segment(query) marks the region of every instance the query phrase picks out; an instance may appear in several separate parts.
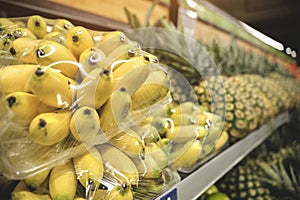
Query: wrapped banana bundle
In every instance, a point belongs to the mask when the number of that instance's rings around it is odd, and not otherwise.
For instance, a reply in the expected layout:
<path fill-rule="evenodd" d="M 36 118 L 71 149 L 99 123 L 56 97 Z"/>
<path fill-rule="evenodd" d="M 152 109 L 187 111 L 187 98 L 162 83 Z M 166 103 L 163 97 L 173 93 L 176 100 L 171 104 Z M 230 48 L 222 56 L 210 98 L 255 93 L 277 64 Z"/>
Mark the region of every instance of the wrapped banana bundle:
<path fill-rule="evenodd" d="M 174 103 L 173 95 L 168 68 L 160 64 L 155 56 L 143 50 L 138 43 L 129 39 L 122 31 L 103 32 L 88 29 L 82 26 L 77 26 L 65 19 L 48 19 L 37 15 L 20 18 L 0 18 L 0 85 L 6 100 L 7 107 L 11 115 L 11 121 L 5 124 L 7 129 L 0 134 L 0 172 L 9 179 L 19 181 L 11 193 L 12 199 L 30 198 L 35 199 L 152 199 L 180 180 L 177 170 L 187 171 L 195 169 L 203 159 L 227 142 L 217 142 L 222 126 L 220 118 L 199 107 L 194 102 Z"/>

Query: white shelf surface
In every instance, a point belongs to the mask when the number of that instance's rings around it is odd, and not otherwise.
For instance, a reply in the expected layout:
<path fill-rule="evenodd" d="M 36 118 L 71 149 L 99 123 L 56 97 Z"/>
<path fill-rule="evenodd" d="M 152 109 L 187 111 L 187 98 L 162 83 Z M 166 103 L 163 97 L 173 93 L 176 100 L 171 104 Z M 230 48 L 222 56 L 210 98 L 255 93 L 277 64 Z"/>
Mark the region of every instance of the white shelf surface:
<path fill-rule="evenodd" d="M 215 157 L 210 160 L 199 168 L 184 178 L 178 183 L 172 187 L 167 191 L 163 194 L 156 198 L 156 200 L 178 200 L 195 199 L 200 196 L 203 192 L 216 182 L 236 165 L 248 154 L 264 141 L 273 131 L 285 123 L 289 122 L 289 117 L 288 113 L 284 113 L 279 115 L 271 122 L 262 126 L 248 135 L 244 138 L 229 147 Z"/>

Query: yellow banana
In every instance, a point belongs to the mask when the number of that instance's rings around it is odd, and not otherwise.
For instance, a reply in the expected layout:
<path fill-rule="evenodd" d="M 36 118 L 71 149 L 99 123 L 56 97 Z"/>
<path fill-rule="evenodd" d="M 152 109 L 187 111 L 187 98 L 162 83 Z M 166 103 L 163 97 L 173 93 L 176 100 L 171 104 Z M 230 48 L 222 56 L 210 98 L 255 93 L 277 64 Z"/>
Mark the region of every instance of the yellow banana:
<path fill-rule="evenodd" d="M 160 148 L 166 152 L 167 152 L 169 147 L 170 147 L 171 141 L 169 138 L 161 138 L 160 140 L 155 143 L 160 147 Z"/>
<path fill-rule="evenodd" d="M 76 174 L 74 168 L 74 167 L 71 161 L 68 161 L 66 164 L 59 166 L 54 167 L 51 172 L 50 174 L 49 183 L 49 191 L 50 195 L 53 200 L 62 200 L 60 199 L 69 200 L 73 200 L 75 196 L 77 187 L 77 183 Z"/>
<path fill-rule="evenodd" d="M 218 140 L 216 141 L 215 146 L 216 147 L 214 147 L 216 151 L 220 149 L 226 145 L 229 139 L 229 136 L 227 131 L 222 131 L 222 132 Z"/>
<path fill-rule="evenodd" d="M 106 56 L 106 60 L 104 64 L 104 67 L 111 70 L 115 70 L 121 64 L 125 62 L 129 59 L 134 57 L 137 56 L 142 57 L 139 54 L 140 51 L 139 46 L 132 42 L 124 44 L 123 44 L 119 46 L 114 49 Z M 100 49 L 99 46 L 98 49 Z"/>
<path fill-rule="evenodd" d="M 142 140 L 136 132 L 131 129 L 129 129 L 125 131 L 121 131 L 114 136 L 114 137 L 110 139 L 110 143 L 111 143 L 129 156 L 132 157 L 139 157 L 140 154 L 143 153 L 144 149 L 144 145 Z"/>
<path fill-rule="evenodd" d="M 109 140 L 113 135 L 115 130 L 118 129 L 126 129 L 126 128 L 131 126 L 130 123 L 129 113 L 131 105 L 131 102 L 130 95 L 125 88 L 121 88 L 118 90 L 114 91 L 108 100 L 104 105 L 99 112 L 100 112 L 100 121 L 101 129 L 105 132 L 106 138 L 107 136 Z"/>
<path fill-rule="evenodd" d="M 79 61 L 79 62 L 82 66 L 82 69 L 80 70 L 81 77 L 85 77 L 85 74 L 89 73 L 96 68 L 103 68 L 106 58 L 105 54 L 100 49 L 93 47 L 89 48 L 88 48 L 80 54 Z M 84 71 L 84 73 L 82 72 L 81 71 Z"/>
<path fill-rule="evenodd" d="M 66 32 L 66 40 L 67 48 L 72 52 L 76 59 L 79 59 L 81 53 L 88 48 L 90 48 L 94 47 L 94 42 L 92 37 L 88 31 L 87 30 L 87 29 L 81 26 L 77 26 L 73 27 Z"/>
<path fill-rule="evenodd" d="M 179 114 L 175 113 L 171 116 L 171 118 L 173 121 L 174 122 L 174 126 L 180 126 L 196 124 L 197 123 L 197 119 L 192 116 L 191 114 L 183 113 Z"/>
<path fill-rule="evenodd" d="M 96 45 L 96 47 L 102 50 L 105 54 L 107 56 L 115 49 L 119 46 L 124 45 L 122 44 L 126 44 L 130 41 L 129 40 L 125 35 L 123 32 L 119 31 L 113 31 L 111 32 L 107 32 L 100 41 Z"/>
<path fill-rule="evenodd" d="M 10 27 L 12 27 L 16 24 L 14 22 L 7 18 L 0 18 L 0 33 L 4 30 L 5 30 Z"/>
<path fill-rule="evenodd" d="M 87 106 L 83 106 L 79 108 L 73 113 L 70 123 L 70 130 L 75 139 L 79 141 L 88 142 L 88 143 L 93 141 L 100 129 L 100 121 L 99 116 L 96 110 L 93 108 Z"/>
<path fill-rule="evenodd" d="M 144 125 L 143 124 L 136 126 L 130 128 L 133 130 L 137 133 L 142 140 L 144 144 L 155 142 L 157 142 L 160 138 L 160 136 L 157 129 L 152 125 L 150 124 L 146 124 Z"/>
<path fill-rule="evenodd" d="M 150 72 L 148 77 L 144 84 L 140 87 L 131 95 L 132 103 L 132 109 L 135 110 L 143 109 L 144 108 L 153 105 L 163 99 L 168 94 L 169 90 L 169 81 L 166 72 L 162 71 L 154 71 Z"/>
<path fill-rule="evenodd" d="M 68 136 L 70 130 L 69 126 L 72 114 L 71 111 L 67 111 L 63 112 L 57 112 L 43 113 L 36 116 L 31 122 L 29 126 L 29 132 L 31 140 L 36 143 L 43 145 L 51 145 L 55 144 L 59 142 Z"/>
<path fill-rule="evenodd" d="M 132 70 L 126 71 L 128 70 L 127 66 L 124 67 L 124 75 L 119 78 L 115 78 L 114 76 L 115 83 L 114 90 L 118 90 L 121 88 L 126 88 L 126 89 L 130 95 L 132 94 L 141 87 L 144 82 L 146 81 L 149 76 L 150 66 L 147 64 L 146 64 L 139 62 L 136 64 L 143 64 L 139 66 L 137 66 L 134 62 L 130 64 L 133 65 L 134 65 Z M 118 72 L 120 75 L 121 71 L 120 73 L 119 71 L 123 69 L 123 64 L 118 68 Z M 124 64 L 125 66 L 126 64 L 126 63 Z"/>
<path fill-rule="evenodd" d="M 151 143 L 147 143 L 145 146 L 145 154 L 149 154 L 157 164 L 159 167 L 163 169 L 164 168 L 168 165 L 169 160 L 168 156 L 165 151 L 156 144 L 157 143 L 152 142 Z"/>
<path fill-rule="evenodd" d="M 37 67 L 37 65 L 25 64 L 23 65 L 12 65 L 0 68 L 0 84 L 2 87 L 2 91 L 7 94 L 10 93 L 19 91 L 22 92 L 31 92 L 31 89 L 29 85 L 29 81 L 32 75 L 35 71 Z"/>
<path fill-rule="evenodd" d="M 51 32 L 57 32 L 61 33 L 66 31 L 74 27 L 74 26 L 69 20 L 65 19 L 57 19 L 57 22 L 54 24 Z"/>
<path fill-rule="evenodd" d="M 171 156 L 171 158 L 173 162 L 169 165 L 170 167 L 171 168 L 177 170 L 175 169 L 189 168 L 196 164 L 196 163 L 200 158 L 200 154 L 202 150 L 202 145 L 200 141 L 196 139 L 193 139 L 185 144 L 183 148 L 180 144 L 180 149 L 173 152 Z M 177 146 L 173 147 L 176 148 L 176 147 Z"/>
<path fill-rule="evenodd" d="M 35 48 L 36 58 L 39 65 L 50 66 L 61 71 L 61 73 L 70 78 L 75 79 L 78 74 L 78 66 L 79 64 L 76 59 L 71 52 L 71 51 L 64 46 L 63 45 L 51 40 L 41 39 L 37 44 Z"/>
<path fill-rule="evenodd" d="M 40 187 L 43 182 L 45 181 L 48 176 L 50 172 L 50 169 L 46 169 L 42 171 L 29 177 L 25 179 L 24 180 L 24 181 L 26 185 L 31 191 L 34 190 L 35 190 Z"/>
<path fill-rule="evenodd" d="M 56 32 L 50 32 L 46 34 L 43 38 L 43 39 L 56 41 L 55 38 L 57 36 L 61 34 L 62 33 L 58 32 L 54 31 Z"/>
<path fill-rule="evenodd" d="M 11 33 L 15 39 L 17 39 L 23 37 L 27 37 L 35 40 L 37 39 L 35 35 L 29 30 L 26 28 L 24 28 L 18 27 L 14 29 Z"/>
<path fill-rule="evenodd" d="M 29 86 L 34 94 L 44 103 L 53 107 L 62 108 L 66 108 L 71 106 L 73 101 L 75 81 L 65 76 L 55 69 L 46 67 L 42 68 L 38 67 L 35 71 L 31 77 L 29 82 Z"/>
<path fill-rule="evenodd" d="M 98 188 L 103 177 L 104 171 L 104 167 L 101 155 L 95 147 L 93 147 L 86 152 L 79 156 L 74 158 L 73 162 L 77 176 L 81 185 L 85 187 L 86 188 L 90 187 L 94 188 Z"/>
<path fill-rule="evenodd" d="M 76 92 L 76 103 L 80 106 L 89 106 L 98 109 L 108 100 L 113 91 L 113 79 L 110 72 L 108 70 L 101 68 L 96 68 L 89 73 L 77 87 Z"/>
<path fill-rule="evenodd" d="M 174 123 L 172 119 L 171 118 L 156 116 L 157 117 L 152 117 L 151 121 L 151 125 L 155 127 L 160 135 L 161 137 L 165 137 L 168 131 L 171 131 L 175 128 L 172 127 L 174 127 Z"/>
<path fill-rule="evenodd" d="M 175 113 L 179 115 L 183 113 L 188 114 L 192 114 L 196 112 L 199 112 L 199 108 L 198 105 L 193 102 L 189 101 L 184 102 L 179 104 L 174 105 L 173 110 L 173 114 L 175 114 Z"/>
<path fill-rule="evenodd" d="M 11 55 L 15 57 L 18 61 L 19 63 L 30 64 L 37 64 L 37 61 L 34 49 L 37 43 L 37 40 L 30 38 L 26 37 L 23 37 L 16 39 L 13 41 L 9 50 Z"/>
<path fill-rule="evenodd" d="M 201 126 L 205 126 L 206 124 L 207 119 L 208 119 L 205 113 L 203 112 L 195 111 L 194 113 L 193 111 L 192 117 L 193 115 L 196 120 L 196 123 Z"/>
<path fill-rule="evenodd" d="M 27 21 L 27 26 L 26 24 L 27 29 L 31 31 L 36 37 L 36 38 L 40 39 L 44 37 L 47 33 L 47 24 L 44 18 L 38 15 L 33 15 L 29 17 Z"/>
<path fill-rule="evenodd" d="M 48 194 L 42 195 L 36 194 L 32 192 L 28 191 L 20 191 L 12 193 L 12 200 L 51 200 L 50 196 Z"/>
<path fill-rule="evenodd" d="M 167 134 L 166 132 L 166 137 L 173 141 L 175 143 L 185 143 L 193 139 L 202 139 L 206 136 L 208 132 L 207 131 L 204 127 L 196 125 L 186 125 L 184 126 L 176 126 L 172 129 L 168 129 Z"/>
<path fill-rule="evenodd" d="M 9 50 L 11 46 L 14 39 L 11 35 L 7 35 L 3 37 L 0 37 L 0 50 L 2 50 L 6 52 L 9 52 Z"/>
<path fill-rule="evenodd" d="M 9 106 L 12 111 L 14 115 L 12 119 L 14 122 L 23 124 L 27 125 L 31 122 L 34 117 L 41 113 L 54 111 L 56 108 L 47 105 L 41 102 L 37 96 L 33 94 L 24 92 L 14 92 L 7 95 L 6 98 L 8 102 Z"/>
<path fill-rule="evenodd" d="M 126 183 L 120 183 L 122 184 L 115 185 L 112 190 L 111 190 L 107 196 L 107 200 L 133 200 L 133 193 L 131 187 Z"/>
<path fill-rule="evenodd" d="M 111 145 L 107 144 L 102 144 L 97 146 L 97 148 L 101 154 L 104 165 L 105 174 L 109 177 L 115 180 L 119 183 L 121 183 L 125 182 L 131 185 L 137 185 L 139 180 L 139 174 L 137 169 L 135 165 L 131 159 L 124 153 L 117 148 Z"/>

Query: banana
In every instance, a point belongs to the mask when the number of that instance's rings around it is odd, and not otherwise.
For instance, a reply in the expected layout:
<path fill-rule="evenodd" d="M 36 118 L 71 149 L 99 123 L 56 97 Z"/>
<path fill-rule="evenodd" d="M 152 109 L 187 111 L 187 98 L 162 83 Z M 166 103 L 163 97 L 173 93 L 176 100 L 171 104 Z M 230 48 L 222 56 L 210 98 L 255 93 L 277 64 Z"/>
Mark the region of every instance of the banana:
<path fill-rule="evenodd" d="M 71 161 L 68 161 L 66 164 L 59 166 L 54 167 L 51 172 L 50 174 L 49 183 L 49 191 L 50 195 L 53 200 L 62 200 L 60 199 L 69 200 L 73 200 L 75 196 L 77 187 L 77 183 L 76 174 L 74 168 L 74 167 Z"/>
<path fill-rule="evenodd" d="M 37 65 L 26 64 L 22 65 L 21 64 L 19 65 L 12 65 L 0 68 L 0 84 L 2 87 L 2 91 L 6 94 L 19 91 L 22 92 L 31 92 L 31 89 L 29 85 L 29 81 L 32 75 L 35 71 L 37 67 Z"/>
<path fill-rule="evenodd" d="M 179 104 L 174 105 L 173 110 L 173 114 L 175 114 L 175 113 L 179 115 L 183 113 L 188 114 L 192 114 L 198 112 L 199 112 L 199 108 L 198 105 L 193 102 L 189 101 L 184 102 Z"/>
<path fill-rule="evenodd" d="M 31 191 L 34 190 L 35 190 L 41 186 L 41 185 L 46 179 L 50 173 L 50 169 L 46 169 L 42 171 L 29 177 L 25 179 L 24 180 L 24 181 L 26 185 Z"/>
<path fill-rule="evenodd" d="M 38 15 L 33 15 L 28 18 L 26 26 L 28 30 L 30 30 L 36 37 L 36 38 L 40 39 L 44 37 L 47 33 L 47 24 L 44 18 Z"/>
<path fill-rule="evenodd" d="M 18 61 L 19 63 L 30 64 L 38 64 L 34 49 L 37 43 L 37 40 L 30 38 L 26 37 L 22 37 L 17 39 L 16 39 L 13 41 L 9 50 L 10 54 L 15 57 Z"/>
<path fill-rule="evenodd" d="M 81 76 L 81 77 L 85 77 L 85 74 L 89 73 L 96 68 L 104 68 L 104 64 L 106 60 L 106 57 L 103 51 L 97 48 L 93 47 L 89 48 L 88 48 L 80 54 L 79 61 L 80 64 L 81 62 L 82 68 L 80 72 Z M 84 73 L 82 72 L 81 71 L 84 71 Z"/>
<path fill-rule="evenodd" d="M 112 190 L 109 193 L 107 197 L 107 200 L 133 200 L 133 193 L 131 187 L 126 183 L 121 183 L 121 184 L 114 186 Z"/>
<path fill-rule="evenodd" d="M 168 94 L 169 90 L 169 81 L 166 72 L 158 70 L 159 71 L 154 71 L 150 72 L 148 77 L 144 84 L 140 87 L 131 95 L 132 103 L 132 108 L 133 110 L 137 110 L 142 109 L 146 107 L 151 107 L 149 106 L 153 105 L 163 99 Z"/>
<path fill-rule="evenodd" d="M 87 142 L 93 141 L 100 129 L 100 121 L 99 116 L 96 110 L 93 108 L 87 106 L 83 106 L 79 108 L 73 113 L 73 114 L 71 118 L 70 125 L 70 130 L 75 139 L 86 143 Z"/>
<path fill-rule="evenodd" d="M 36 194 L 32 192 L 28 191 L 20 191 L 12 193 L 12 200 L 51 200 L 50 196 L 48 194 L 42 195 Z"/>
<path fill-rule="evenodd" d="M 105 174 L 119 183 L 121 183 L 125 182 L 131 185 L 137 185 L 139 180 L 139 174 L 138 170 L 132 160 L 124 153 L 117 148 L 111 145 L 107 144 L 102 144 L 97 146 L 97 148 L 101 154 L 104 165 Z"/>
<path fill-rule="evenodd" d="M 91 185 L 93 189 L 94 188 L 98 188 L 103 177 L 104 171 L 104 166 L 101 155 L 95 147 L 93 147 L 86 152 L 79 156 L 74 158 L 73 162 L 77 176 L 81 185 L 87 188 Z"/>
<path fill-rule="evenodd" d="M 62 108 L 66 108 L 71 106 L 73 101 L 74 95 L 74 91 L 75 81 L 65 76 L 55 69 L 46 67 L 42 68 L 38 66 L 35 71 L 31 77 L 29 81 L 29 86 L 34 94 L 43 102 L 48 105 L 53 107 Z"/>
<path fill-rule="evenodd" d="M 150 124 L 144 124 L 146 125 L 141 124 L 141 125 L 131 127 L 131 129 L 135 131 L 139 136 L 142 140 L 144 144 L 152 143 L 153 142 L 158 142 L 156 141 L 160 140 L 160 136 L 157 129 L 152 125 Z"/>
<path fill-rule="evenodd" d="M 164 168 L 169 164 L 168 152 L 165 152 L 164 149 L 160 148 L 156 143 L 152 142 L 151 143 L 147 143 L 145 146 L 145 154 L 147 154 L 152 157 L 155 162 L 156 162 L 159 167 L 163 169 Z"/>
<path fill-rule="evenodd" d="M 7 18 L 0 18 L 0 33 L 10 27 L 12 27 L 16 24 L 14 22 Z"/>
<path fill-rule="evenodd" d="M 175 143 L 185 143 L 193 139 L 202 139 L 206 136 L 208 132 L 207 131 L 204 127 L 196 125 L 186 125 L 184 126 L 176 126 L 172 129 L 168 129 L 167 134 L 166 132 L 166 137 L 173 141 Z"/>
<path fill-rule="evenodd" d="M 61 71 L 61 73 L 70 78 L 75 79 L 78 74 L 78 66 L 79 64 L 76 59 L 71 52 L 71 51 L 64 46 L 63 45 L 51 40 L 42 39 L 37 43 L 34 50 L 36 55 L 36 59 L 39 65 L 48 66 L 50 66 Z"/>
<path fill-rule="evenodd" d="M 174 123 L 172 119 L 167 117 L 163 117 L 157 116 L 156 117 L 152 117 L 151 120 L 151 125 L 155 127 L 156 128 L 158 132 L 161 137 L 165 137 L 168 131 L 170 131 L 174 129 Z"/>
<path fill-rule="evenodd" d="M 36 116 L 31 122 L 29 126 L 29 134 L 32 141 L 39 144 L 44 145 L 52 145 L 57 143 L 65 138 L 69 134 L 70 130 L 69 126 L 72 114 L 72 112 L 70 111 L 66 111 L 64 112 L 57 112 L 43 113 Z"/>
<path fill-rule="evenodd" d="M 81 53 L 88 48 L 90 48 L 94 47 L 94 42 L 92 37 L 88 31 L 87 30 L 87 29 L 81 26 L 77 26 L 73 27 L 66 32 L 66 40 L 67 48 L 72 52 L 76 59 L 79 59 Z"/>
<path fill-rule="evenodd" d="M 132 42 L 129 43 L 123 44 L 119 46 L 114 49 L 106 56 L 106 60 L 104 64 L 103 64 L 105 68 L 112 70 L 114 70 L 123 63 L 132 58 L 136 56 L 142 57 L 140 54 L 139 56 L 140 48 L 136 43 Z M 99 46 L 98 49 L 100 49 Z"/>
<path fill-rule="evenodd" d="M 98 109 L 108 100 L 111 95 L 113 91 L 113 79 L 110 72 L 108 70 L 101 68 L 96 68 L 89 73 L 77 87 L 76 92 L 76 103 L 80 106 L 89 106 Z"/>
<path fill-rule="evenodd" d="M 55 41 L 55 37 L 59 36 L 61 33 L 56 31 L 52 32 L 50 32 L 46 34 L 43 38 L 43 39 L 47 40 L 51 40 Z"/>
<path fill-rule="evenodd" d="M 7 95 L 6 96 L 9 106 L 12 111 L 14 115 L 12 119 L 14 122 L 23 124 L 27 125 L 31 122 L 34 117 L 41 113 L 54 111 L 56 108 L 47 105 L 41 102 L 37 96 L 33 94 L 24 92 L 14 92 Z"/>
<path fill-rule="evenodd" d="M 144 62 L 133 62 L 128 65 L 133 65 L 131 70 L 127 71 L 129 67 L 126 66 L 126 63 L 122 64 L 117 70 L 119 75 L 123 73 L 125 74 L 120 77 L 115 77 L 115 74 L 113 73 L 114 78 L 115 82 L 114 90 L 118 90 L 121 88 L 126 88 L 127 92 L 131 95 L 132 94 L 141 87 L 144 82 L 146 81 L 149 76 L 150 67 L 148 64 L 144 64 Z M 138 64 L 142 64 L 140 66 L 136 65 Z M 122 70 L 124 72 L 119 72 Z M 135 57 L 134 60 L 136 60 Z M 122 66 L 125 65 L 124 67 Z"/>
<path fill-rule="evenodd" d="M 61 33 L 66 31 L 74 27 L 74 26 L 69 20 L 65 19 L 57 19 L 57 22 L 54 24 L 51 32 L 57 32 Z"/>
<path fill-rule="evenodd" d="M 214 147 L 216 151 L 220 149 L 226 145 L 229 139 L 229 136 L 227 131 L 222 131 L 222 132 L 218 140 L 216 141 L 215 146 L 216 147 Z"/>
<path fill-rule="evenodd" d="M 193 115 L 196 120 L 196 124 L 200 125 L 201 126 L 205 126 L 208 118 L 207 117 L 205 113 L 206 112 L 202 112 L 197 111 L 193 112 L 192 117 Z"/>
<path fill-rule="evenodd" d="M 197 124 L 197 119 L 192 116 L 191 114 L 183 113 L 179 114 L 175 113 L 171 116 L 172 121 L 173 119 L 174 125 L 175 126 L 181 126 L 188 125 Z"/>
<path fill-rule="evenodd" d="M 197 161 L 199 160 L 201 151 L 202 151 L 202 146 L 200 141 L 196 139 L 193 139 L 185 144 L 183 148 L 180 144 L 180 149 L 178 150 L 173 150 L 173 152 L 171 156 L 170 156 L 173 161 L 169 166 L 170 166 L 170 168 L 177 170 L 175 169 L 187 168 L 191 167 L 196 164 Z M 172 148 L 176 148 L 176 146 L 175 146 Z"/>
<path fill-rule="evenodd" d="M 102 50 L 105 54 L 107 56 L 115 49 L 119 46 L 124 45 L 122 44 L 126 44 L 130 41 L 129 40 L 125 35 L 123 32 L 119 31 L 110 31 L 112 32 L 107 32 L 103 37 L 96 45 L 96 47 Z"/>
<path fill-rule="evenodd" d="M 136 132 L 131 129 L 129 129 L 124 132 L 125 131 L 121 131 L 114 136 L 114 137 L 110 139 L 110 143 L 114 145 L 114 146 L 118 148 L 125 153 L 130 157 L 139 157 L 142 152 L 143 154 L 144 149 L 144 145 L 142 140 Z"/>
<path fill-rule="evenodd" d="M 10 34 L 6 34 L 4 37 L 0 37 L 0 50 L 2 50 L 8 53 L 14 39 Z"/>
<path fill-rule="evenodd" d="M 114 91 L 108 100 L 100 111 L 100 122 L 101 128 L 105 133 L 106 137 L 109 139 L 114 136 L 113 135 L 115 130 L 118 129 L 126 129 L 126 128 L 131 126 L 132 121 L 130 121 L 129 114 L 130 109 L 131 105 L 131 100 L 130 95 L 126 89 L 127 88 L 121 88 L 118 90 Z"/>
<path fill-rule="evenodd" d="M 37 39 L 35 35 L 29 30 L 26 28 L 24 28 L 18 27 L 14 29 L 11 33 L 15 39 L 17 39 L 23 37 L 27 37 L 35 40 Z"/>

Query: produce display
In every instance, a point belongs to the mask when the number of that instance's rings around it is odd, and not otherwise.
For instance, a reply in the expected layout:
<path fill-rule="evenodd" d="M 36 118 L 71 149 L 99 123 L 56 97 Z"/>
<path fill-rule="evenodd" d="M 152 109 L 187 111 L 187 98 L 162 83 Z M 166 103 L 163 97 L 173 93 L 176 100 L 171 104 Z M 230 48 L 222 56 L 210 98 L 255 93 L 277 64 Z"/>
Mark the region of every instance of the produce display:
<path fill-rule="evenodd" d="M 0 57 L 0 82 L 5 112 L 12 117 L 4 117 L 0 138 L 0 172 L 12 185 L 10 193 L 12 199 L 133 199 L 153 198 L 180 180 L 177 170 L 192 171 L 209 155 L 225 146 L 228 140 L 227 132 L 222 132 L 223 123 L 221 117 L 208 111 L 205 107 L 199 106 L 196 100 L 175 101 L 174 96 L 180 96 L 180 92 L 173 90 L 170 69 L 165 65 L 161 64 L 155 55 L 143 50 L 140 44 L 130 39 L 121 31 L 104 32 L 88 29 L 82 26 L 77 26 L 65 19 L 48 19 L 38 15 L 19 18 L 1 18 L 0 23 L 1 44 Z"/>

